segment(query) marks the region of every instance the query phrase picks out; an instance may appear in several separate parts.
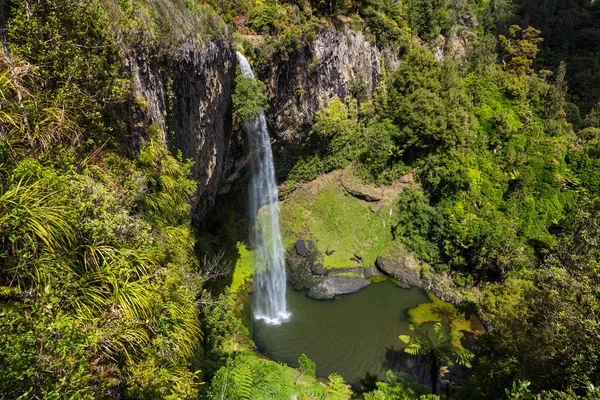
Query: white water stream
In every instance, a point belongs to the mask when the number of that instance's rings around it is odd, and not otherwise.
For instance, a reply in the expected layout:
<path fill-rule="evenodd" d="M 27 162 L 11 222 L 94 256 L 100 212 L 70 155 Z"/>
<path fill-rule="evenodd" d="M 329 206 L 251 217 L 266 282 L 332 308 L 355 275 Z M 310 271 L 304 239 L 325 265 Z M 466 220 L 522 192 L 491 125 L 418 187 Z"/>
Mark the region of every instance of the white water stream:
<path fill-rule="evenodd" d="M 255 251 L 255 271 L 253 280 L 255 293 L 253 307 L 255 319 L 261 319 L 269 324 L 278 325 L 289 318 L 291 314 L 287 311 L 286 296 L 286 280 L 284 250 L 279 225 L 279 213 L 278 190 L 276 182 L 271 145 L 264 113 L 261 113 L 255 120 L 246 122 L 245 126 L 249 140 L 250 150 L 255 156 L 252 161 L 249 191 L 249 209 L 251 217 L 252 227 L 250 238 L 251 244 Z M 244 56 L 238 51 L 237 55 L 240 65 L 241 73 L 245 76 L 255 79 L 252 69 Z"/>

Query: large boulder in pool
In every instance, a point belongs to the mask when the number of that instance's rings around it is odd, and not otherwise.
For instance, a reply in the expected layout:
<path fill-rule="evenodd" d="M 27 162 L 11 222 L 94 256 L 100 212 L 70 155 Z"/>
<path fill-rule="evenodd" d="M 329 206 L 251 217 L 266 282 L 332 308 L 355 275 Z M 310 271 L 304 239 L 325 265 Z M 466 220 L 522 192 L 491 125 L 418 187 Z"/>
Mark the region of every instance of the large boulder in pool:
<path fill-rule="evenodd" d="M 343 276 L 326 276 L 319 280 L 320 281 L 308 289 L 307 296 L 316 299 L 331 299 L 338 295 L 350 294 L 358 291 L 371 284 L 371 282 L 361 277 Z"/>
<path fill-rule="evenodd" d="M 378 257 L 376 261 L 376 265 L 379 270 L 385 274 L 399 281 L 404 284 L 417 287 L 422 287 L 423 285 L 420 275 L 420 267 L 413 254 L 410 253 L 394 259 L 383 257 Z"/>

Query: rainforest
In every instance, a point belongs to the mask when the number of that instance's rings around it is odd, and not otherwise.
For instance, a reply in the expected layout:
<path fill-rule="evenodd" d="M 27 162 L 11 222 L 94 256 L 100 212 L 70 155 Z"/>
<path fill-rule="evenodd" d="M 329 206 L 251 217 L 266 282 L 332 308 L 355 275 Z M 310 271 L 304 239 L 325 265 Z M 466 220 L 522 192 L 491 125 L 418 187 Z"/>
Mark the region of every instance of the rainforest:
<path fill-rule="evenodd" d="M 362 399 L 366 400 L 455 399 L 600 399 L 600 168 L 600 1 L 584 0 L 2 0 L 0 8 L 0 399 Z"/>

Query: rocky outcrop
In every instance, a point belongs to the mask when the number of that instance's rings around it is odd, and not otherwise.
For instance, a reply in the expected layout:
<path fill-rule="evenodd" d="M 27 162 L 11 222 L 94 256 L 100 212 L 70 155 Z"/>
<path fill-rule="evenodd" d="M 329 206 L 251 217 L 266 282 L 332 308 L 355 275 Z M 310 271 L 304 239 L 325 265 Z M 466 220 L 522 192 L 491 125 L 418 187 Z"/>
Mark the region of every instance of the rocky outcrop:
<path fill-rule="evenodd" d="M 174 146 L 182 151 L 184 158 L 191 158 L 194 162 L 192 173 L 198 184 L 196 199 L 192 212 L 196 221 L 201 221 L 213 207 L 215 199 L 227 177 L 234 169 L 238 149 L 237 136 L 232 131 L 232 95 L 234 87 L 236 62 L 235 50 L 224 41 L 209 41 L 203 47 L 199 48 L 188 42 L 183 46 L 178 65 L 173 114 L 172 132 Z"/>
<path fill-rule="evenodd" d="M 318 250 L 312 241 L 305 241 L 301 240 L 296 243 L 293 250 L 288 255 L 286 261 L 287 280 L 298 290 L 307 289 L 307 296 L 317 299 L 329 299 L 337 296 L 356 292 L 367 286 L 371 283 L 365 276 L 364 269 L 360 266 L 348 268 L 333 268 L 325 269 L 322 263 L 322 255 Z M 373 276 L 372 272 L 369 276 Z"/>
<path fill-rule="evenodd" d="M 390 72 L 396 69 L 399 64 L 400 55 L 389 49 L 380 49 L 366 39 L 363 33 L 346 27 L 339 31 L 332 28 L 318 34 L 314 43 L 293 54 L 285 61 L 273 64 L 265 78 L 270 92 L 270 108 L 267 115 L 270 124 L 284 147 L 292 148 L 301 144 L 313 121 L 315 112 L 326 107 L 336 95 L 344 101 L 349 94 L 360 97 L 370 96 L 383 78 L 385 71 Z"/>
<path fill-rule="evenodd" d="M 335 276 L 327 276 L 311 287 L 307 292 L 307 296 L 317 299 L 330 299 L 336 296 L 341 295 L 354 293 L 368 286 L 371 282 L 361 277 Z"/>
<path fill-rule="evenodd" d="M 406 285 L 418 287 L 422 287 L 422 281 L 420 275 L 420 267 L 411 252 L 407 254 L 394 259 L 383 257 L 377 257 L 376 264 L 377 268 L 387 275 Z"/>
<path fill-rule="evenodd" d="M 421 264 L 415 257 L 414 253 L 408 253 L 401 256 L 392 258 L 384 257 L 378 257 L 376 261 L 376 267 L 386 275 L 391 277 L 398 281 L 403 288 L 418 287 L 434 294 L 439 298 L 445 301 L 457 304 L 464 300 L 464 297 L 454 283 L 452 279 L 444 274 L 435 274 L 431 272 L 427 274 L 422 274 Z"/>
<path fill-rule="evenodd" d="M 217 194 L 226 186 L 228 177 L 235 169 L 235 162 L 239 157 L 240 150 L 237 136 L 232 133 L 232 109 L 231 96 L 234 88 L 236 60 L 235 50 L 223 39 L 213 39 L 200 44 L 188 38 L 178 48 L 167 55 L 153 56 L 153 51 L 146 49 L 132 49 L 127 58 L 135 91 L 137 106 L 132 107 L 131 148 L 139 147 L 143 129 L 147 125 L 154 124 L 166 134 L 167 143 L 174 153 L 181 151 L 184 158 L 194 160 L 192 174 L 198 185 L 191 213 L 196 224 L 201 222 L 214 205 Z"/>

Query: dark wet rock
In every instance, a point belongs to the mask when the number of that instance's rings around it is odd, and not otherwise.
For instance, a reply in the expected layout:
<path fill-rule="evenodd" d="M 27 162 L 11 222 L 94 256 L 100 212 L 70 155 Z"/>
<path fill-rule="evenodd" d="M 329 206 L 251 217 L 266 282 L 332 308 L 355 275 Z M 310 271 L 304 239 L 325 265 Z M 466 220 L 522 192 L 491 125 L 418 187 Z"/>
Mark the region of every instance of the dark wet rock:
<path fill-rule="evenodd" d="M 331 299 L 338 295 L 341 295 L 354 293 L 370 285 L 371 282 L 361 277 L 333 276 L 326 276 L 315 285 L 308 290 L 307 296 L 317 299 Z"/>
<path fill-rule="evenodd" d="M 309 252 L 313 250 L 314 248 L 314 242 L 311 240 L 309 240 L 305 243 L 307 243 L 307 249 Z"/>
<path fill-rule="evenodd" d="M 335 250 L 328 250 L 330 249 L 326 250 L 325 254 L 328 256 L 329 256 L 335 253 Z"/>
<path fill-rule="evenodd" d="M 310 266 L 310 268 L 311 272 L 315 275 L 324 275 L 326 274 L 326 270 L 323 265 L 322 263 L 315 263 Z"/>
<path fill-rule="evenodd" d="M 303 256 L 301 257 L 306 257 L 308 253 L 308 250 L 306 242 L 303 240 L 298 240 L 295 245 L 295 249 L 298 255 Z"/>
<path fill-rule="evenodd" d="M 411 286 L 422 287 L 423 285 L 421 278 L 420 280 L 419 272 L 420 268 L 415 261 L 413 256 L 409 254 L 399 258 L 393 259 L 382 257 L 377 257 L 376 264 L 377 268 L 385 274 L 403 283 Z"/>
<path fill-rule="evenodd" d="M 286 269 L 288 282 L 294 286 L 297 290 L 306 289 L 312 287 L 315 283 L 316 278 L 312 272 L 309 265 L 304 258 L 291 256 L 286 259 Z"/>
<path fill-rule="evenodd" d="M 376 268 L 372 266 L 370 267 L 368 267 L 364 268 L 363 274 L 365 279 L 370 279 L 371 277 L 382 276 L 383 276 L 383 273 L 381 272 Z"/>

